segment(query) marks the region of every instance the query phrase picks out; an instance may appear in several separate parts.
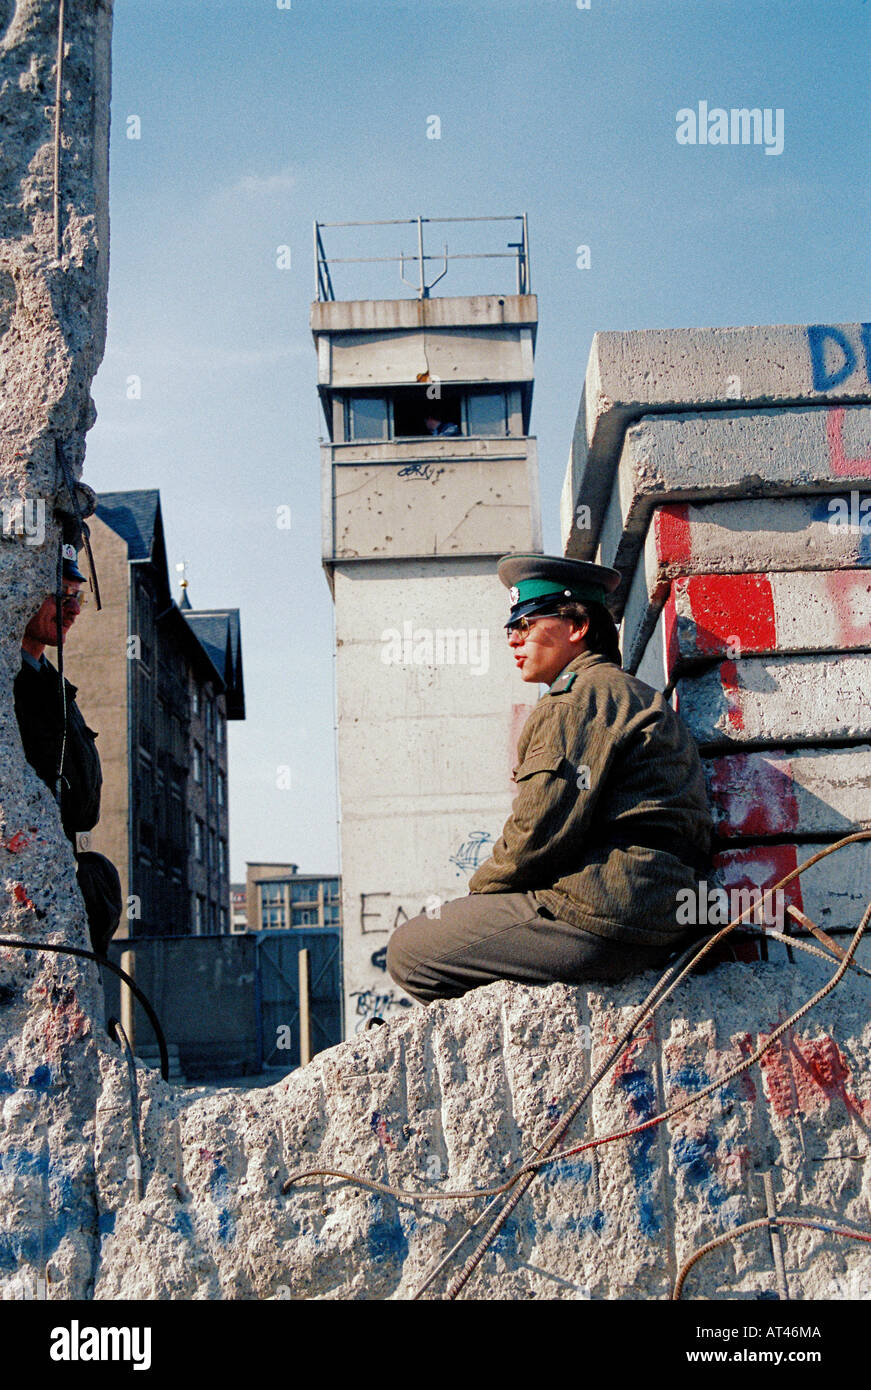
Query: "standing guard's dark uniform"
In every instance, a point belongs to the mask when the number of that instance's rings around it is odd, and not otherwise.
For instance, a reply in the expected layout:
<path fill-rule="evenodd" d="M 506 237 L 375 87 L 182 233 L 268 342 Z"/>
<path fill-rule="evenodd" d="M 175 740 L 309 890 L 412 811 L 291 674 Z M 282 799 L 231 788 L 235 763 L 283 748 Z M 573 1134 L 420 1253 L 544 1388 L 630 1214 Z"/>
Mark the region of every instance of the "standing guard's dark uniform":
<path fill-rule="evenodd" d="M 23 654 L 22 667 L 14 682 L 15 710 L 26 758 L 54 796 L 63 741 L 63 719 L 58 672 L 44 657 L 39 663 Z M 75 848 L 78 833 L 92 829 L 99 820 L 102 774 L 95 742 L 97 735 L 89 729 L 74 699 L 78 689 L 65 679 L 66 701 L 66 742 L 63 751 L 60 810 L 64 831 Z M 89 851 L 77 853 L 77 878 L 86 906 L 94 951 L 103 956 L 119 923 L 122 907 L 120 878 L 113 864 L 102 855 Z"/>

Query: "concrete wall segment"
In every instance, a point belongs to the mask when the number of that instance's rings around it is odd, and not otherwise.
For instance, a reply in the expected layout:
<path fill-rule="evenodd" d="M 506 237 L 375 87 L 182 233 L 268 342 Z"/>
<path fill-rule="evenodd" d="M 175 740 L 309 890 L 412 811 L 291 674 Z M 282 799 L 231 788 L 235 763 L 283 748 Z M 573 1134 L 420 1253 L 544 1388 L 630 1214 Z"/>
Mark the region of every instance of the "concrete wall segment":
<path fill-rule="evenodd" d="M 867 693 L 868 657 L 863 654 L 850 653 L 844 655 L 753 658 L 727 660 L 697 676 L 679 678 L 676 687 L 678 712 L 702 749 L 714 749 L 743 744 L 781 745 L 785 742 L 816 746 L 831 741 L 867 741 L 871 718 Z"/>
<path fill-rule="evenodd" d="M 51 519 L 58 488 L 55 439 L 61 439 L 74 474 L 80 473 L 86 431 L 95 417 L 89 389 L 104 347 L 108 256 L 107 152 L 111 4 L 90 0 L 66 7 L 60 190 L 61 256 L 55 261 L 53 210 L 53 115 L 58 6 L 41 0 L 20 0 L 0 37 L 0 119 L 4 132 L 0 200 L 5 235 L 0 250 L 0 500 L 5 508 L 17 500 L 42 501 L 47 516 L 44 542 L 32 545 L 18 535 L 0 540 L 0 597 L 5 615 L 0 640 L 0 762 L 4 771 L 0 812 L 0 934 L 85 945 L 87 929 L 70 847 L 63 834 L 56 804 L 24 760 L 12 703 L 12 681 L 20 665 L 20 640 L 25 624 L 53 584 L 58 529 Z M 98 1247 L 93 1203 L 94 1173 L 92 1126 L 99 1088 L 95 1039 L 100 995 L 97 967 L 65 956 L 2 947 L 0 957 L 3 1004 L 0 1017 L 0 1296 L 12 1296 L 24 1278 L 45 1279 L 49 1297 L 84 1297 L 91 1288 Z"/>
<path fill-rule="evenodd" d="M 694 582 L 693 575 L 721 575 L 721 595 L 732 585 L 753 584 L 750 575 L 769 573 L 777 587 L 783 641 L 801 641 L 795 625 L 805 626 L 797 596 L 804 595 L 819 609 L 829 607 L 823 623 L 827 636 L 808 637 L 812 650 L 827 645 L 863 645 L 864 575 L 871 565 L 871 493 L 851 491 L 800 498 L 749 499 L 744 502 L 707 502 L 699 506 L 680 501 L 656 509 L 621 612 L 624 625 L 624 653 L 629 669 L 640 661 L 671 591 L 671 580 Z M 763 609 L 775 619 L 770 605 L 764 602 Z"/>
<path fill-rule="evenodd" d="M 575 503 L 588 503 L 594 515 L 591 529 L 579 529 L 565 508 L 564 519 L 571 527 L 562 534 L 565 552 L 578 558 L 592 558 L 627 425 L 633 420 L 654 410 L 663 412 L 801 405 L 810 402 L 871 402 L 871 324 L 840 325 L 779 325 L 739 328 L 685 329 L 598 333 L 594 336 L 570 458 L 571 492 Z"/>
<path fill-rule="evenodd" d="M 804 568 L 797 571 L 735 572 L 741 563 L 753 564 L 752 543 L 743 546 L 744 535 L 739 533 L 735 545 L 737 564 L 730 573 L 685 573 L 670 581 L 647 568 L 636 570 L 623 618 L 622 641 L 625 669 L 634 670 L 647 660 L 649 647 L 659 656 L 656 681 L 661 671 L 666 681 L 681 664 L 718 655 L 726 656 L 848 651 L 871 648 L 871 568 L 827 568 L 822 565 L 871 557 L 871 547 L 847 535 L 827 548 L 824 556 L 805 556 L 805 564 L 824 562 L 819 569 Z M 729 562 L 723 550 L 686 563 L 688 568 Z M 783 544 L 784 558 L 800 564 L 803 555 Z M 771 555 L 756 556 L 756 566 Z"/>
<path fill-rule="evenodd" d="M 647 417 L 627 431 L 597 546 L 589 545 L 601 562 L 614 565 L 625 575 L 620 602 L 633 572 L 655 508 L 674 503 L 702 504 L 735 497 L 748 505 L 751 500 L 822 493 L 851 497 L 871 475 L 871 408 L 852 406 L 757 412 L 725 412 L 703 415 Z M 598 526 L 594 513 L 590 537 Z"/>
<path fill-rule="evenodd" d="M 131 1203 L 122 1158 L 129 1143 L 121 1067 L 106 1063 L 98 1122 L 98 1175 L 102 1241 L 96 1298 L 407 1299 L 468 1221 L 469 1204 L 405 1204 L 329 1178 L 279 1192 L 286 1175 L 309 1166 L 338 1166 L 418 1192 L 497 1182 L 545 1137 L 655 979 L 648 975 L 607 991 L 496 985 L 427 1009 L 411 1008 L 395 1021 L 321 1054 L 278 1086 L 255 1092 L 180 1093 L 140 1070 L 145 1140 L 145 1199 Z M 772 1170 L 779 1208 L 786 1213 L 812 1208 L 821 1219 L 865 1227 L 869 1192 L 861 1161 L 871 1094 L 865 983 L 848 979 L 784 1039 L 768 1060 L 657 1130 L 557 1163 L 537 1180 L 482 1263 L 465 1296 L 492 1299 L 668 1298 L 675 1270 L 703 1241 L 764 1212 L 760 1174 Z M 823 963 L 804 958 L 794 966 L 729 964 L 684 984 L 597 1089 L 588 1113 L 570 1131 L 573 1142 L 630 1126 L 691 1095 L 751 1050 L 833 972 Z M 786 1235 L 791 1298 L 838 1298 L 870 1275 L 866 1247 L 817 1232 Z M 769 1296 L 776 1286 L 770 1244 L 762 1231 L 714 1253 L 692 1271 L 687 1298 Z"/>
<path fill-rule="evenodd" d="M 867 743 L 843 748 L 814 748 L 729 754 L 702 760 L 715 832 L 720 839 L 786 837 L 799 833 L 819 838 L 840 838 L 860 829 L 871 828 L 871 747 Z"/>

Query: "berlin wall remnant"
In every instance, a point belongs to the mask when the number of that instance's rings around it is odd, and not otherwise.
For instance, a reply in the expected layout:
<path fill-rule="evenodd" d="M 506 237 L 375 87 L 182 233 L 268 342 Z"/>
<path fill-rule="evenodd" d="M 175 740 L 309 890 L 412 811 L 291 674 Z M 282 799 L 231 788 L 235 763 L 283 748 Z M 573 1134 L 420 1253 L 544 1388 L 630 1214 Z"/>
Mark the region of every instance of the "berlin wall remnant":
<path fill-rule="evenodd" d="M 59 440 L 75 477 L 80 476 L 85 433 L 95 418 L 89 389 L 104 348 L 108 262 L 108 154 L 111 0 L 80 0 L 65 7 L 58 157 L 59 259 L 55 254 L 55 97 L 59 7 L 53 0 L 0 0 L 0 120 L 3 126 L 3 158 L 0 170 L 0 508 L 11 521 L 0 537 L 0 767 L 0 935 L 85 946 L 86 920 L 74 873 L 74 861 L 52 797 L 24 760 L 13 707 L 12 682 L 20 664 L 20 639 L 28 619 L 55 584 L 58 536 L 54 503 L 70 504 L 55 456 Z M 0 947 L 0 1298 L 17 1297 L 39 1288 L 49 1297 L 82 1297 L 91 1287 L 97 1245 L 93 1195 L 93 1124 L 99 1077 L 93 1028 L 99 994 L 96 967 L 72 957 Z M 45 529 L 15 527 L 24 505 Z"/>
<path fill-rule="evenodd" d="M 142 1071 L 144 1197 L 136 1203 L 125 1168 L 130 1138 L 123 1067 L 108 1060 L 98 1122 L 100 1227 L 104 1231 L 95 1298 L 408 1299 L 487 1201 L 407 1201 L 329 1176 L 309 1178 L 283 1192 L 289 1174 L 312 1168 L 340 1169 L 426 1197 L 502 1182 L 539 1145 L 578 1095 L 657 978 L 649 973 L 617 986 L 580 989 L 499 983 L 403 1016 L 328 1050 L 272 1088 L 256 1091 L 177 1091 Z M 492 1299 L 669 1299 L 681 1266 L 702 1243 L 766 1214 L 761 1175 L 771 1173 L 779 1211 L 864 1230 L 869 1216 L 867 1136 L 871 1110 L 867 980 L 848 977 L 750 1069 L 661 1126 L 560 1161 L 542 1170 L 479 1267 L 463 1296 Z M 833 965 L 802 956 L 798 965 L 727 963 L 681 985 L 599 1084 L 560 1149 L 634 1126 L 695 1095 L 754 1049 L 833 974 Z M 868 1246 L 818 1230 L 788 1232 L 786 1274 L 791 1299 L 857 1298 L 868 1285 Z M 758 1229 L 713 1253 L 691 1270 L 684 1298 L 772 1298 L 777 1287 L 769 1235 Z M 441 1298 L 488 1223 L 483 1224 L 426 1295 Z"/>

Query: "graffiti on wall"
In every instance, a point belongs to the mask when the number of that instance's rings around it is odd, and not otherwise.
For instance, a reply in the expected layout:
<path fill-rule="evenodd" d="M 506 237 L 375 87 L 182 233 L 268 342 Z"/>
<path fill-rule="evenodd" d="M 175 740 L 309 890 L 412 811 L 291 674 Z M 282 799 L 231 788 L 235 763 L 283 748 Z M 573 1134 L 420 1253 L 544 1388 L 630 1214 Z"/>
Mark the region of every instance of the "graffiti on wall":
<path fill-rule="evenodd" d="M 843 384 L 857 373 L 864 374 L 865 380 L 871 384 L 871 323 L 864 323 L 860 325 L 861 350 L 851 342 L 840 327 L 825 325 L 809 325 L 806 330 L 812 371 L 812 390 L 817 391 L 829 391 Z"/>

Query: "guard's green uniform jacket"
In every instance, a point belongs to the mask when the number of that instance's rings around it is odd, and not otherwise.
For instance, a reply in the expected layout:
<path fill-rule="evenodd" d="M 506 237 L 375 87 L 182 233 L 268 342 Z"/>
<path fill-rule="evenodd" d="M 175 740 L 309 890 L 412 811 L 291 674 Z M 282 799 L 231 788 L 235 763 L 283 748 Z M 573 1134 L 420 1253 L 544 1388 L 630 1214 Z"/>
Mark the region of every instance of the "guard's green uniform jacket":
<path fill-rule="evenodd" d="M 557 918 L 594 933 L 628 943 L 662 945 L 687 931 L 676 919 L 678 889 L 696 888 L 710 852 L 712 829 L 700 759 L 692 737 L 662 695 L 625 672 L 601 654 L 585 652 L 571 662 L 536 705 L 519 736 L 514 779 L 520 791 L 490 859 L 481 865 L 468 883 L 470 893 L 529 892 Z"/>

